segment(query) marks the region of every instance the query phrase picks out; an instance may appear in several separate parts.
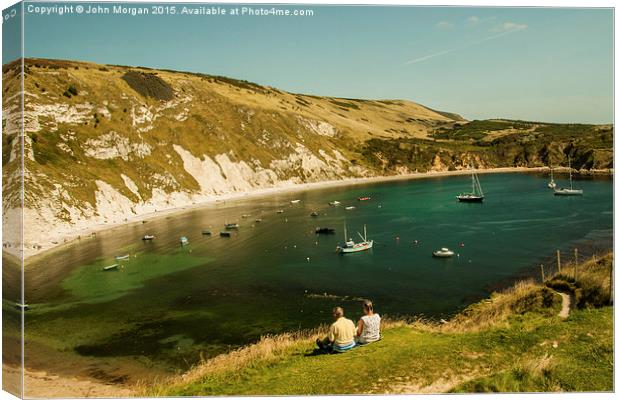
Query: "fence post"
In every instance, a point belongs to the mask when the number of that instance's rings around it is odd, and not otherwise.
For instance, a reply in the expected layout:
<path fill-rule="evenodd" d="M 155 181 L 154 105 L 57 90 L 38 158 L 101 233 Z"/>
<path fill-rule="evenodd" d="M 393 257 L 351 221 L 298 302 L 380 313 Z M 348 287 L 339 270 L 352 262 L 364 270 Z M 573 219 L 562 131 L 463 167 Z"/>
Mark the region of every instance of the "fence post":
<path fill-rule="evenodd" d="M 560 250 L 557 250 L 557 263 L 558 273 L 561 273 L 561 265 Z"/>
<path fill-rule="evenodd" d="M 575 283 L 577 280 L 577 273 L 578 255 L 578 250 L 576 247 L 574 250 L 575 261 L 573 274 Z"/>
<path fill-rule="evenodd" d="M 544 267 L 543 264 L 540 264 L 541 273 L 542 279 L 543 284 L 545 281 Z"/>

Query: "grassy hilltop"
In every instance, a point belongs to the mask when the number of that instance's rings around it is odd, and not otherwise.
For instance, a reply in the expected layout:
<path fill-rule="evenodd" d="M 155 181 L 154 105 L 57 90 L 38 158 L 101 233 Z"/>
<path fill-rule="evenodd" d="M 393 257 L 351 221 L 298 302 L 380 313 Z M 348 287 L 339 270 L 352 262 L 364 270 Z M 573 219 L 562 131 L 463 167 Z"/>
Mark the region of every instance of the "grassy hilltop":
<path fill-rule="evenodd" d="M 566 155 L 572 156 L 574 169 L 612 169 L 613 126 L 605 125 L 561 124 L 503 120 L 467 121 L 456 113 L 437 111 L 411 101 L 349 99 L 295 94 L 245 81 L 206 74 L 60 60 L 25 59 L 23 75 L 20 60 L 3 65 L 3 182 L 5 189 L 4 211 L 14 209 L 20 205 L 21 126 L 20 89 L 23 77 L 24 94 L 24 150 L 26 223 L 37 223 L 46 237 L 61 237 L 96 224 L 121 223 L 129 217 L 167 208 L 191 205 L 222 194 L 245 192 L 253 189 L 348 178 L 463 169 L 471 163 L 482 168 L 524 166 L 566 165 Z M 39 249 L 45 238 L 29 229 L 25 233 L 26 250 Z M 6 249 L 10 251 L 17 240 L 7 230 Z M 11 225 L 12 214 L 5 212 L 5 224 Z"/>
<path fill-rule="evenodd" d="M 509 289 L 471 306 L 446 323 L 387 321 L 383 326 L 383 339 L 379 342 L 338 355 L 314 355 L 313 340 L 325 332 L 325 326 L 314 332 L 297 333 L 265 338 L 259 343 L 207 361 L 180 377 L 151 386 L 141 388 L 138 393 L 146 396 L 348 394 L 474 392 L 613 391 L 613 309 L 610 305 L 609 279 L 613 258 L 611 254 L 599 261 L 592 260 L 578 266 L 577 281 L 571 272 L 553 276 L 542 285 L 531 282 L 521 282 Z M 562 297 L 556 289 L 571 296 L 573 306 L 567 319 L 558 315 L 562 307 Z"/>

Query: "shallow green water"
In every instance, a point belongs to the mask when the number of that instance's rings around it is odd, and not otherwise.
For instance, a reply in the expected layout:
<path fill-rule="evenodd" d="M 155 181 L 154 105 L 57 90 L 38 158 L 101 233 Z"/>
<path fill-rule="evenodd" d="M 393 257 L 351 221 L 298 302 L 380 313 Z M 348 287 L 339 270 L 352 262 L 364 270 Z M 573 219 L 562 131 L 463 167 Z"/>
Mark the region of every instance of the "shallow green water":
<path fill-rule="evenodd" d="M 446 317 L 484 296 L 499 282 L 510 282 L 523 273 L 538 271 L 539 262 L 551 263 L 557 248 L 567 253 L 575 244 L 585 252 L 611 247 L 613 198 L 612 179 L 605 178 L 577 180 L 576 185 L 586 191 L 583 197 L 557 198 L 546 188 L 547 176 L 532 174 L 481 175 L 480 179 L 486 195 L 485 204 L 464 204 L 456 202 L 455 195 L 469 187 L 469 177 L 438 178 L 329 189 L 225 203 L 171 217 L 123 227 L 97 235 L 39 261 L 27 271 L 27 299 L 32 308 L 26 315 L 26 330 L 31 344 L 30 359 L 51 369 L 64 367 L 49 360 L 70 358 L 72 368 L 82 368 L 91 375 L 96 369 L 114 377 L 135 372 L 125 366 L 131 363 L 161 371 L 184 369 L 199 359 L 201 352 L 206 358 L 258 339 L 262 335 L 315 326 L 329 320 L 331 306 L 342 305 L 350 318 L 359 318 L 359 298 L 372 298 L 380 314 Z M 352 236 L 366 224 L 375 245 L 372 251 L 342 256 L 333 251 L 341 238 L 345 220 Z M 225 222 L 239 221 L 241 228 L 228 239 L 217 236 Z M 103 266 L 115 263 L 114 255 L 132 254 L 118 271 L 102 272 Z M 459 254 L 451 259 L 434 259 L 430 252 L 441 247 L 449 247 Z M 336 235 L 315 236 L 315 226 L 336 227 Z M 152 243 L 139 240 L 146 233 L 158 236 Z M 188 236 L 190 246 L 180 247 L 179 236 Z M 372 201 L 358 203 L 357 196 L 371 195 Z M 343 203 L 335 209 L 326 204 L 333 199 Z M 202 236 L 201 231 L 210 226 L 214 236 Z M 288 202 L 296 197 L 303 201 L 293 206 Z M 350 212 L 343 208 L 348 204 L 358 207 Z M 313 219 L 309 214 L 315 210 L 321 215 Z"/>

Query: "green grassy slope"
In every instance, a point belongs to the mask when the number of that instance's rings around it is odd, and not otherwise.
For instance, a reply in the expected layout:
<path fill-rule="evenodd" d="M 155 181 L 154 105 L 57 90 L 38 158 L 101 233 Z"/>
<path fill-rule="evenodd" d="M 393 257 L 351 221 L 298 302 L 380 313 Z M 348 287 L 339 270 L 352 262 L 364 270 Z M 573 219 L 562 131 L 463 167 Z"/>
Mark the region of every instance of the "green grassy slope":
<path fill-rule="evenodd" d="M 613 307 L 609 306 L 608 279 L 612 256 L 596 263 L 585 263 L 581 268 L 575 286 L 608 294 L 592 301 L 580 301 L 566 320 L 559 317 L 561 297 L 555 290 L 535 283 L 520 283 L 508 291 L 492 295 L 490 299 L 475 304 L 445 324 L 422 322 L 385 322 L 383 329 L 383 340 L 342 354 L 320 355 L 314 351 L 313 339 L 321 335 L 323 331 L 266 338 L 257 344 L 206 362 L 184 376 L 140 390 L 144 395 L 276 395 L 471 392 L 609 391 L 613 389 Z M 555 288 L 559 276 L 546 283 Z"/>

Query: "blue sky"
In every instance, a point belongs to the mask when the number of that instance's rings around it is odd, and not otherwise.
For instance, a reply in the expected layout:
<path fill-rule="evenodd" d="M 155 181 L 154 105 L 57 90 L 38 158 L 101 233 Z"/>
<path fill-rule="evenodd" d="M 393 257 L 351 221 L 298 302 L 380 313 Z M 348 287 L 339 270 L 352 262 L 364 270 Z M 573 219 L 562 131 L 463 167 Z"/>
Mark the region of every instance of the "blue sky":
<path fill-rule="evenodd" d="M 92 61 L 102 63 L 144 66 L 201 72 L 244 79 L 294 92 L 354 98 L 409 99 L 436 109 L 457 112 L 470 119 L 501 117 L 539 121 L 609 123 L 613 118 L 613 11 L 608 9 L 413 7 L 279 6 L 291 9 L 313 9 L 313 17 L 188 16 L 58 15 L 44 16 L 27 12 L 25 20 L 25 56 Z M 3 63 L 19 54 L 4 50 Z"/>

